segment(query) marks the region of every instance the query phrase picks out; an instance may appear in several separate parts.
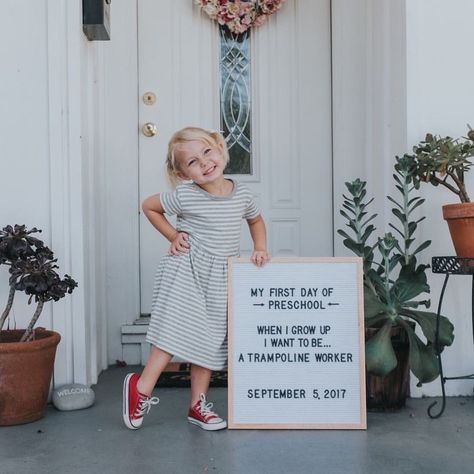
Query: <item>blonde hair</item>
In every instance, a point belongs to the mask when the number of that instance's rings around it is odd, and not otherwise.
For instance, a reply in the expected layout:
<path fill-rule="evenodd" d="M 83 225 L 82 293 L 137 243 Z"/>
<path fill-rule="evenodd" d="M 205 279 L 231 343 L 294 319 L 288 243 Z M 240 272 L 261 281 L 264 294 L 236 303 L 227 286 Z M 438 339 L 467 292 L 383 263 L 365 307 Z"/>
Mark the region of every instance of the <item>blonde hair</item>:
<path fill-rule="evenodd" d="M 216 147 L 221 150 L 225 165 L 229 162 L 229 152 L 224 137 L 219 131 L 209 130 L 197 127 L 186 127 L 174 133 L 169 142 L 166 163 L 166 169 L 169 181 L 174 188 L 181 180 L 178 174 L 180 171 L 176 157 L 176 148 L 181 144 L 191 141 L 199 140 L 212 147 Z"/>

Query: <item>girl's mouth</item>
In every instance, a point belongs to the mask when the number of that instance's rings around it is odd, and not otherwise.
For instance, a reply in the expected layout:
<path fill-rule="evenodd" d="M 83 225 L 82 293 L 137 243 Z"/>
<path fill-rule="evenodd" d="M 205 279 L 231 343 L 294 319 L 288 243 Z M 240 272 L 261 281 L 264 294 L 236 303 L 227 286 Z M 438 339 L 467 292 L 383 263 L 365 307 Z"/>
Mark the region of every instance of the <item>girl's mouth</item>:
<path fill-rule="evenodd" d="M 207 175 L 212 173 L 216 168 L 216 165 L 215 165 L 208 170 L 203 173 L 203 175 Z"/>

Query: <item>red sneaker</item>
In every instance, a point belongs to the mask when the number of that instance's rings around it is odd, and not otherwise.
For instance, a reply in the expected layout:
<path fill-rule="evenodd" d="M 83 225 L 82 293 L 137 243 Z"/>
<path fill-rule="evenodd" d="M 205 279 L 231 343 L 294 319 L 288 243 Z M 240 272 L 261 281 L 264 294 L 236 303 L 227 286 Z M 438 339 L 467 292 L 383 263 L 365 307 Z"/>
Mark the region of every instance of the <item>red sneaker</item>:
<path fill-rule="evenodd" d="M 149 412 L 152 405 L 156 405 L 160 402 L 158 397 L 149 397 L 140 393 L 137 389 L 137 383 L 140 377 L 138 373 L 129 373 L 124 380 L 123 389 L 123 419 L 126 426 L 130 429 L 137 429 L 141 427 L 144 414 Z"/>
<path fill-rule="evenodd" d="M 205 395 L 201 393 L 199 400 L 189 409 L 188 416 L 188 421 L 193 424 L 200 426 L 203 430 L 218 430 L 226 428 L 227 424 L 226 421 L 219 417 L 216 413 L 211 410 L 213 403 L 207 403 Z"/>

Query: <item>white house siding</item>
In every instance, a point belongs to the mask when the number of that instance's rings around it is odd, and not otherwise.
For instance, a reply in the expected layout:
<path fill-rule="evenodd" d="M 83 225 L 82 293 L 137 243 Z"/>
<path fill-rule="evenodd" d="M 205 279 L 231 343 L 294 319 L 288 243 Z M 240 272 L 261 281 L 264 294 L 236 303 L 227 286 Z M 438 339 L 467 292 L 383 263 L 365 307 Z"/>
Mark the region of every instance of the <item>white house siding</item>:
<path fill-rule="evenodd" d="M 2 4 L 3 27 L 1 31 L 0 54 L 2 65 L 0 104 L 1 131 L 0 136 L 1 175 L 0 198 L 0 224 L 3 228 L 7 224 L 25 224 L 29 227 L 35 226 L 43 230 L 41 237 L 46 243 L 51 243 L 51 185 L 49 160 L 50 146 L 49 138 L 48 61 L 48 20 L 45 2 L 30 1 L 26 10 L 26 5 L 12 0 Z M 27 298 L 22 294 L 17 293 L 10 323 L 19 327 L 24 327 L 35 309 L 31 306 L 27 308 Z M 8 294 L 8 272 L 6 267 L 2 267 L 0 274 L 0 301 L 3 306 Z M 52 325 L 51 305 L 46 305 L 38 324 L 50 328 Z"/>
<path fill-rule="evenodd" d="M 472 59 L 474 4 L 471 0 L 455 0 L 448 2 L 441 0 L 411 0 L 406 2 L 407 7 L 407 133 L 409 146 L 415 144 L 429 132 L 456 137 L 465 135 L 467 122 L 474 126 L 474 93 L 473 88 L 474 64 Z M 448 284 L 443 305 L 443 313 L 451 319 L 455 326 L 455 343 L 443 353 L 444 372 L 446 377 L 474 373 L 474 355 L 471 320 L 471 276 L 452 276 Z M 432 239 L 432 246 L 423 253 L 427 260 L 432 256 L 450 255 L 454 253 L 447 226 L 442 218 L 441 205 L 458 202 L 455 195 L 443 189 L 424 186 L 421 191 L 426 201 L 420 213 L 428 217 L 421 227 L 422 239 Z M 449 381 L 446 385 L 447 395 L 473 394 L 473 381 Z M 432 309 L 436 310 L 444 275 L 431 275 L 430 280 L 432 292 Z M 436 395 L 440 393 L 439 380 L 424 386 L 422 390 L 413 390 L 414 394 Z M 466 178 L 470 198 L 474 199 L 474 169 Z"/>
<path fill-rule="evenodd" d="M 101 352 L 106 342 L 101 324 L 103 311 L 101 286 L 102 262 L 99 250 L 104 243 L 101 221 L 96 213 L 101 212 L 100 181 L 101 145 L 101 80 L 95 75 L 100 72 L 101 57 L 97 46 L 87 43 L 82 33 L 82 11 L 80 3 L 63 0 L 30 0 L 21 3 L 11 0 L 1 4 L 2 27 L 0 46 L 2 65 L 0 104 L 2 183 L 0 190 L 0 225 L 20 223 L 43 229 L 42 239 L 52 247 L 59 259 L 60 271 L 72 275 L 81 285 L 73 294 L 54 304 L 47 303 L 38 325 L 57 330 L 62 336 L 56 359 L 55 385 L 73 381 L 87 383 L 96 382 L 98 371 L 106 366 Z M 19 293 L 14 306 L 12 324 L 23 328 L 34 309 L 26 306 L 26 298 Z M 3 270 L 0 277 L 0 301 L 4 301 L 7 294 L 7 276 Z"/>
<path fill-rule="evenodd" d="M 118 359 L 137 363 L 122 351 L 120 329 L 123 324 L 133 322 L 140 314 L 139 255 L 139 214 L 140 208 L 138 182 L 138 131 L 139 127 L 137 95 L 138 81 L 137 50 L 137 10 L 136 1 L 115 2 L 111 7 L 112 40 L 104 44 L 105 84 L 105 198 L 107 213 L 106 221 L 108 243 L 104 251 L 106 255 L 107 293 L 107 310 L 108 360 L 111 365 Z"/>
<path fill-rule="evenodd" d="M 48 82 L 46 10 L 43 2 L 30 1 L 29 15 L 25 17 L 25 6 L 13 0 L 2 4 L 2 18 L 9 21 L 3 21 L 0 45 L 1 70 L 0 109 L 1 130 L 0 135 L 1 184 L 0 189 L 0 225 L 24 223 L 30 226 L 36 225 L 44 229 L 43 238 L 48 242 L 51 237 L 49 226 L 50 212 L 49 206 L 50 194 L 48 122 L 47 121 L 49 104 L 46 92 Z M 0 299 L 2 305 L 8 292 L 8 273 L 6 268 L 2 268 L 0 275 Z M 14 305 L 14 315 L 19 327 L 26 321 L 21 312 L 26 299 L 17 294 L 18 305 Z M 44 310 L 41 323 L 49 326 L 51 322 L 50 307 Z M 19 25 L 24 25 L 28 30 L 20 31 Z M 28 308 L 29 314 L 32 308 Z"/>

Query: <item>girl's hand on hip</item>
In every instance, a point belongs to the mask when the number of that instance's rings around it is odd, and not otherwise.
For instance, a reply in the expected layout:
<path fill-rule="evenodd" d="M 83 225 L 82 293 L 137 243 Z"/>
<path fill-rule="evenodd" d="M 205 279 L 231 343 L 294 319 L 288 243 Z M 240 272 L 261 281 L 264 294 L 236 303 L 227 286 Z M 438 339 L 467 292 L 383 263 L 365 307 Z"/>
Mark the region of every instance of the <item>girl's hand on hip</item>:
<path fill-rule="evenodd" d="M 270 257 L 266 251 L 260 251 L 256 250 L 252 252 L 251 260 L 256 266 L 261 267 L 265 265 L 270 259 Z"/>
<path fill-rule="evenodd" d="M 171 241 L 171 245 L 168 253 L 171 255 L 178 256 L 186 254 L 189 252 L 190 245 L 188 242 L 189 237 L 187 233 L 183 232 L 178 232 L 175 237 Z"/>

